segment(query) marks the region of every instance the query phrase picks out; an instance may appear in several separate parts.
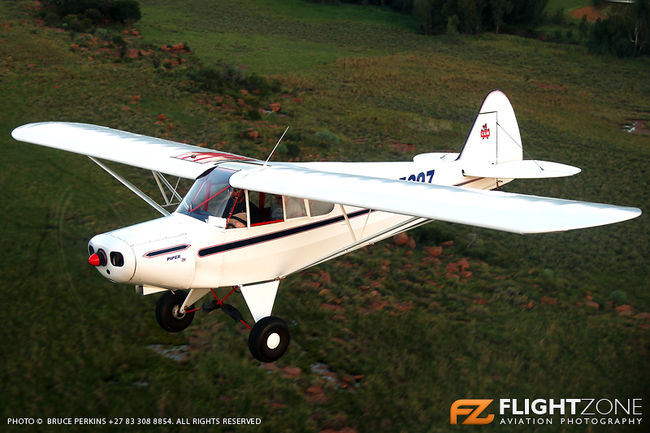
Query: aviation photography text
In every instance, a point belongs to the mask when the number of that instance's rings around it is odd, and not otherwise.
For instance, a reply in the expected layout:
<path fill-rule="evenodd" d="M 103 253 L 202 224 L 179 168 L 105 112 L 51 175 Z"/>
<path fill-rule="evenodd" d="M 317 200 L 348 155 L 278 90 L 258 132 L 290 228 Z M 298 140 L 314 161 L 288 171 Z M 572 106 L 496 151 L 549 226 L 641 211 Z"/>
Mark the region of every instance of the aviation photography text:
<path fill-rule="evenodd" d="M 595 425 L 640 425 L 644 424 L 643 409 L 643 398 L 622 399 L 618 398 L 573 398 L 547 399 L 543 398 L 531 399 L 518 399 L 502 398 L 497 400 L 491 399 L 460 399 L 453 402 L 450 408 L 450 424 L 479 425 L 494 424 L 537 425 L 552 425 L 556 424 L 584 426 Z M 497 407 L 499 412 L 494 413 Z"/>

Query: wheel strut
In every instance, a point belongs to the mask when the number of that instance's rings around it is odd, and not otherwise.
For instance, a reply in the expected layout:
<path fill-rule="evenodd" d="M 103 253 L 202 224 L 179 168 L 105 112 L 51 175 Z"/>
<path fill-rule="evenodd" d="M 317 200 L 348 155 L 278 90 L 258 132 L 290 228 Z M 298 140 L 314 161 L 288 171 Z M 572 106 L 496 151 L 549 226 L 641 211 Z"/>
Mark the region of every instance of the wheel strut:
<path fill-rule="evenodd" d="M 156 317 L 159 324 L 162 328 L 169 332 L 180 332 L 189 326 L 192 321 L 194 316 L 194 312 L 186 310 L 183 314 L 179 314 L 179 311 L 187 295 L 185 292 L 179 291 L 175 292 L 167 291 L 158 300 L 156 306 Z"/>
<path fill-rule="evenodd" d="M 235 292 L 236 288 L 235 286 L 223 299 L 219 299 L 215 292 L 211 289 L 215 299 L 209 302 L 204 303 L 201 309 L 205 312 L 210 312 L 215 310 L 220 309 L 235 321 L 244 324 L 249 330 L 253 329 L 246 323 L 240 311 L 235 307 L 230 304 L 223 303 L 231 294 Z"/>
<path fill-rule="evenodd" d="M 289 328 L 285 321 L 279 318 L 272 316 L 261 317 L 252 327 L 247 324 L 239 310 L 233 306 L 224 302 L 236 290 L 235 286 L 222 300 L 218 297 L 214 290 L 211 289 L 215 299 L 204 303 L 201 308 L 205 313 L 220 309 L 235 321 L 243 324 L 251 331 L 249 335 L 248 343 L 251 354 L 258 360 L 262 362 L 273 362 L 280 358 L 287 350 L 290 340 Z"/>

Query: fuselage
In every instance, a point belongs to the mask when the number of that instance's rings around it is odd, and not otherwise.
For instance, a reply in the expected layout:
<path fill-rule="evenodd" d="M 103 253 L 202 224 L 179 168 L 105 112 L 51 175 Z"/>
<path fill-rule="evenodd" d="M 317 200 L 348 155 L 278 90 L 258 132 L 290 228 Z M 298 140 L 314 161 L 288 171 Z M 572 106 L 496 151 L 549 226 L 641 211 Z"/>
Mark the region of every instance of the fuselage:
<path fill-rule="evenodd" d="M 89 253 L 101 252 L 106 259 L 97 268 L 101 275 L 115 282 L 164 289 L 202 289 L 249 284 L 276 279 L 410 229 L 429 221 L 421 218 L 333 204 L 232 189 L 227 183 L 228 177 L 246 164 L 229 162 L 198 178 L 177 210 L 171 215 L 98 235 L 89 242 Z M 419 156 L 412 162 L 364 163 L 338 163 L 322 162 L 295 164 L 324 171 L 491 190 L 510 180 L 464 177 L 457 160 L 457 154 L 427 154 Z"/>

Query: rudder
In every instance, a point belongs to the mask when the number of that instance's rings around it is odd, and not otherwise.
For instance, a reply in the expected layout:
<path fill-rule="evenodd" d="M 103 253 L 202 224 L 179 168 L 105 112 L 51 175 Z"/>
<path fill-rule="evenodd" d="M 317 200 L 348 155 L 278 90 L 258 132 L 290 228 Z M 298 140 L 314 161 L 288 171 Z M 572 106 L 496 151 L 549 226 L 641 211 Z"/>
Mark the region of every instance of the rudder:
<path fill-rule="evenodd" d="M 506 95 L 498 89 L 488 94 L 485 98 L 468 136 L 460 155 L 458 159 L 470 164 L 493 165 L 515 161 L 521 161 L 523 157 L 523 149 L 518 124 L 512 107 Z"/>

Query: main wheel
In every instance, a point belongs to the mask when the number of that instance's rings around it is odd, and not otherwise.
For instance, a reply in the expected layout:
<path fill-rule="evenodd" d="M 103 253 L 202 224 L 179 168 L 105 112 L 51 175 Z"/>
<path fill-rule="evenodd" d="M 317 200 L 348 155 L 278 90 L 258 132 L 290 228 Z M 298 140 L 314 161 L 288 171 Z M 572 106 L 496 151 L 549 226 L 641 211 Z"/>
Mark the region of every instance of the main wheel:
<path fill-rule="evenodd" d="M 156 317 L 158 322 L 163 329 L 169 332 L 180 332 L 189 326 L 192 321 L 194 316 L 194 312 L 186 313 L 181 314 L 179 311 L 187 295 L 185 292 L 179 291 L 175 292 L 167 291 L 158 299 L 156 307 Z M 189 309 L 193 309 L 193 305 L 187 308 Z"/>
<path fill-rule="evenodd" d="M 249 336 L 249 348 L 253 356 L 261 362 L 272 362 L 278 359 L 285 353 L 290 341 L 290 337 L 288 325 L 283 320 L 273 316 L 269 316 L 259 320 L 253 327 Z"/>

